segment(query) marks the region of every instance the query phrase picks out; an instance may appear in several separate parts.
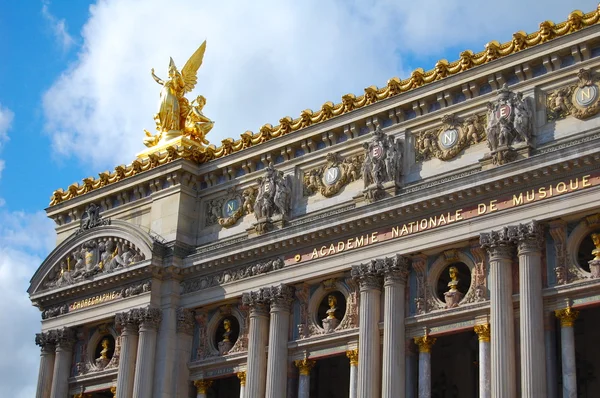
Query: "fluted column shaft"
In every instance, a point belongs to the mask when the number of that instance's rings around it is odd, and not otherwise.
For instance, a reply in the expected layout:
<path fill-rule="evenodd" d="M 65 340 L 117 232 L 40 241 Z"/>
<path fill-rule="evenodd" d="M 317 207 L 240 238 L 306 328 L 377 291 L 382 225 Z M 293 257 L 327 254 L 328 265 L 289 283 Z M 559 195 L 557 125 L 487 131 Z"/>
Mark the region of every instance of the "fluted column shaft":
<path fill-rule="evenodd" d="M 36 334 L 36 344 L 41 347 L 40 368 L 39 366 L 38 380 L 36 392 L 36 398 L 50 398 L 52 386 L 52 382 L 55 360 L 55 340 L 52 335 L 52 332 L 48 332 L 44 333 Z"/>
<path fill-rule="evenodd" d="M 415 343 L 419 346 L 419 371 L 418 394 L 418 398 L 431 398 L 431 348 L 437 339 L 426 335 L 422 337 L 418 337 L 414 339 Z"/>
<path fill-rule="evenodd" d="M 138 339 L 138 327 L 139 327 L 137 315 L 138 310 L 132 310 L 128 312 L 116 314 L 116 323 L 120 325 L 121 329 L 121 351 L 120 353 L 117 380 L 116 398 L 129 398 L 133 396 L 135 364 L 137 355 Z"/>
<path fill-rule="evenodd" d="M 355 350 L 350 350 L 346 352 L 346 354 L 350 361 L 350 379 L 349 394 L 349 398 L 357 398 L 358 378 L 358 356 L 359 358 L 358 349 L 353 349 Z"/>
<path fill-rule="evenodd" d="M 574 326 L 574 320 L 579 316 L 579 311 L 573 310 L 569 307 L 565 309 L 556 311 L 555 314 L 560 319 L 561 325 L 561 350 L 562 364 L 563 398 L 577 398 L 576 356 L 575 355 Z"/>
<path fill-rule="evenodd" d="M 362 275 L 358 278 L 360 289 L 359 332 L 358 390 L 358 398 L 380 397 L 381 385 L 381 358 L 380 335 L 379 329 L 381 290 L 381 282 L 379 276 L 368 273 Z"/>
<path fill-rule="evenodd" d="M 67 328 L 57 330 L 57 341 L 55 353 L 55 362 L 53 370 L 52 383 L 50 398 L 63 398 L 68 396 L 68 380 L 71 370 L 73 350 L 74 338 L 72 330 Z"/>
<path fill-rule="evenodd" d="M 266 397 L 269 398 L 285 398 L 287 394 L 287 364 L 288 350 L 287 346 L 288 340 L 290 316 L 290 308 L 293 298 L 293 293 L 291 288 L 285 285 L 280 285 L 271 288 L 271 308 L 270 312 L 271 316 L 268 347 Z"/>
<path fill-rule="evenodd" d="M 266 367 L 267 363 L 266 352 L 266 348 L 268 340 L 269 321 L 268 314 L 268 302 L 259 297 L 254 297 L 252 292 L 243 296 L 243 301 L 250 306 L 249 323 L 248 352 L 248 361 L 246 391 L 247 398 L 261 397 L 265 396 Z"/>
<path fill-rule="evenodd" d="M 473 330 L 478 334 L 479 348 L 479 398 L 491 398 L 491 383 L 490 376 L 491 378 L 490 363 L 490 324 L 485 324 L 483 325 L 476 325 Z"/>
<path fill-rule="evenodd" d="M 489 234 L 481 234 L 480 238 L 481 246 L 488 250 L 489 260 L 490 300 L 491 325 L 494 331 L 491 335 L 491 397 L 496 398 L 516 398 L 515 347 L 514 324 L 514 315 L 512 301 L 512 257 L 513 249 L 510 239 L 509 228 L 499 231 L 494 231 Z"/>
<path fill-rule="evenodd" d="M 547 397 L 545 350 L 544 339 L 543 306 L 541 262 L 541 250 L 539 238 L 542 232 L 537 223 L 533 222 L 528 224 L 519 226 L 519 231 L 526 231 L 520 235 L 518 246 L 519 266 L 520 320 L 520 350 L 521 372 L 521 395 L 527 397 Z"/>
<path fill-rule="evenodd" d="M 133 398 L 143 398 L 152 396 L 153 379 L 153 375 L 155 360 L 157 333 L 161 318 L 161 313 L 159 309 L 155 308 L 147 308 L 140 310 L 140 317 L 139 336 L 134 381 Z"/>
<path fill-rule="evenodd" d="M 383 344 L 382 389 L 382 398 L 395 398 L 404 394 L 405 388 L 405 327 L 404 323 L 405 313 L 404 301 L 405 297 L 405 287 L 408 274 L 408 261 L 400 255 L 395 258 L 385 260 L 384 273 L 384 321 Z"/>
<path fill-rule="evenodd" d="M 316 361 L 305 358 L 304 360 L 299 360 L 295 361 L 295 365 L 299 368 L 298 398 L 309 398 L 310 394 L 310 373 L 312 369 L 315 365 Z"/>

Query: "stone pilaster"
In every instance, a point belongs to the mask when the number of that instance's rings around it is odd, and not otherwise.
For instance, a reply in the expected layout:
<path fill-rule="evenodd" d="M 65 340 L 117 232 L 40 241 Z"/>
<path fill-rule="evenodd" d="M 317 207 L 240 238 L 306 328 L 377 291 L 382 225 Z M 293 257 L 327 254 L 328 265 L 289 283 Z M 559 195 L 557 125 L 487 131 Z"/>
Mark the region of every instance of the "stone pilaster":
<path fill-rule="evenodd" d="M 71 328 L 63 328 L 55 331 L 56 335 L 56 352 L 54 360 L 54 370 L 52 374 L 52 389 L 50 395 L 51 398 L 62 398 L 67 396 L 69 391 L 69 378 L 71 375 L 71 365 L 73 358 L 73 344 L 75 344 L 75 334 Z"/>
<path fill-rule="evenodd" d="M 135 363 L 137 354 L 138 342 L 139 314 L 139 309 L 132 309 L 131 311 L 116 314 L 115 322 L 121 330 L 121 348 L 118 371 L 116 393 L 116 398 L 129 398 L 133 396 L 134 381 Z"/>
<path fill-rule="evenodd" d="M 516 398 L 515 347 L 514 324 L 514 316 L 512 300 L 512 255 L 514 250 L 510 240 L 514 235 L 514 230 L 506 227 L 501 230 L 480 234 L 480 245 L 487 250 L 489 258 L 489 277 L 491 324 L 494 328 L 494 333 L 491 334 L 491 395 L 495 398 Z"/>
<path fill-rule="evenodd" d="M 481 324 L 474 327 L 474 331 L 478 335 L 479 347 L 479 398 L 491 398 L 491 379 L 490 375 L 491 371 L 490 366 L 491 366 L 490 359 L 490 324 Z"/>
<path fill-rule="evenodd" d="M 176 312 L 177 360 L 177 372 L 175 386 L 175 398 L 189 398 L 189 373 L 188 362 L 191 355 L 195 322 L 193 310 L 179 307 Z"/>
<path fill-rule="evenodd" d="M 305 358 L 302 360 L 297 360 L 293 363 L 299 368 L 298 398 L 309 398 L 310 392 L 310 373 L 312 369 L 316 364 L 316 361 Z"/>
<path fill-rule="evenodd" d="M 431 348 L 435 343 L 437 339 L 426 334 L 423 337 L 414 337 L 415 344 L 417 344 L 419 348 L 419 374 L 418 397 L 421 398 L 431 398 Z"/>
<path fill-rule="evenodd" d="M 249 306 L 250 310 L 249 338 L 248 347 L 248 360 L 246 394 L 247 398 L 256 397 L 264 397 L 266 388 L 266 367 L 267 363 L 266 352 L 266 348 L 268 339 L 269 321 L 268 304 L 269 306 L 269 294 L 264 287 L 258 290 L 243 294 L 242 299 L 243 303 Z"/>
<path fill-rule="evenodd" d="M 380 315 L 381 285 L 380 273 L 383 268 L 384 260 L 371 260 L 371 262 L 352 267 L 351 276 L 359 283 L 360 297 L 359 320 L 359 353 L 358 376 L 358 397 L 379 397 L 381 388 L 381 354 L 379 325 Z"/>
<path fill-rule="evenodd" d="M 240 372 L 238 372 L 237 375 L 238 378 L 240 383 L 240 398 L 245 398 L 246 377 L 246 372 L 244 371 Z"/>
<path fill-rule="evenodd" d="M 161 313 L 160 309 L 147 307 L 139 310 L 139 335 L 136 364 L 135 369 L 133 397 L 136 398 L 152 397 L 153 375 L 155 360 L 157 332 L 161 319 Z"/>
<path fill-rule="evenodd" d="M 56 335 L 54 331 L 49 331 L 36 334 L 35 342 L 41 349 L 40 368 L 39 366 L 38 380 L 36 394 L 36 398 L 50 398 L 51 394 L 53 373 L 54 371 L 55 358 L 56 340 Z"/>
<path fill-rule="evenodd" d="M 574 323 L 579 314 L 579 312 L 568 307 L 564 309 L 555 311 L 556 317 L 560 320 L 561 326 L 561 346 L 563 391 L 562 398 L 577 398 L 576 362 L 575 352 L 574 329 Z"/>
<path fill-rule="evenodd" d="M 382 389 L 382 398 L 393 398 L 401 396 L 405 390 L 405 327 L 404 323 L 405 315 L 405 289 L 409 271 L 409 259 L 398 255 L 393 258 L 385 258 L 383 272 L 384 278 L 384 321 L 383 344 Z"/>
<path fill-rule="evenodd" d="M 197 392 L 197 398 L 207 398 L 207 393 L 209 388 L 212 386 L 213 382 L 212 380 L 198 380 L 194 381 L 194 383 L 195 388 L 196 386 Z"/>
<path fill-rule="evenodd" d="M 270 299 L 270 312 L 271 316 L 268 348 L 266 398 L 285 398 L 287 391 L 287 358 L 288 350 L 287 345 L 288 341 L 290 317 L 290 309 L 293 298 L 293 288 L 283 284 L 268 288 Z"/>
<path fill-rule="evenodd" d="M 357 398 L 358 380 L 358 362 L 359 358 L 358 349 L 353 349 L 355 350 L 350 350 L 346 351 L 346 354 L 349 359 L 350 363 L 350 379 L 349 398 Z"/>
<path fill-rule="evenodd" d="M 519 270 L 520 316 L 520 344 L 521 376 L 521 394 L 528 397 L 541 396 L 546 397 L 546 372 L 544 338 L 541 256 L 541 245 L 543 237 L 543 228 L 535 221 L 515 227 L 516 234 L 514 239 L 518 244 Z"/>

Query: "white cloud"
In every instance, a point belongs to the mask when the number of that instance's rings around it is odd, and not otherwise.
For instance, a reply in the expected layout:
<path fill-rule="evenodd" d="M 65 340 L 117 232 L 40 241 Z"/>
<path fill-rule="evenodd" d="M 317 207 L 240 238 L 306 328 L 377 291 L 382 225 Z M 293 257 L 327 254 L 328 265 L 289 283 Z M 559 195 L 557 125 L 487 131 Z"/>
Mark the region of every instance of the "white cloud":
<path fill-rule="evenodd" d="M 8 132 L 12 125 L 14 118 L 14 113 L 8 108 L 4 107 L 0 103 L 0 150 L 2 149 L 2 145 L 8 138 Z M 2 170 L 2 167 L 0 167 L 0 174 Z"/>
<path fill-rule="evenodd" d="M 64 52 L 68 51 L 72 47 L 74 43 L 74 39 L 68 32 L 67 26 L 65 20 L 66 19 L 59 19 L 51 13 L 49 9 L 50 1 L 46 0 L 42 0 L 42 8 L 41 12 L 43 17 L 48 23 L 57 42 L 61 47 Z"/>
<path fill-rule="evenodd" d="M 204 112 L 217 123 L 207 138 L 217 145 L 226 137 L 238 138 L 246 130 L 258 131 L 264 123 L 278 124 L 278 120 L 285 115 L 297 117 L 304 108 L 318 109 L 328 99 L 339 103 L 341 95 L 350 92 L 360 94 L 364 87 L 374 84 L 381 86 L 394 75 L 407 76 L 402 68 L 410 54 L 442 54 L 445 48 L 509 37 L 517 29 L 535 30 L 541 20 L 548 18 L 565 19 L 573 7 L 560 0 L 547 0 L 541 10 L 536 0 L 509 0 L 501 4 L 451 0 L 426 0 L 418 2 L 398 2 L 394 0 L 351 1 L 287 0 L 267 0 L 255 2 L 201 2 L 190 0 L 171 2 L 159 0 L 101 0 L 90 8 L 91 15 L 82 32 L 83 46 L 77 62 L 69 67 L 46 93 L 44 104 L 47 126 L 56 154 L 73 156 L 100 169 L 131 161 L 142 146 L 143 129 L 154 129 L 152 116 L 156 109 L 160 87 L 149 77 L 152 66 L 160 77 L 165 78 L 170 55 L 180 68 L 203 40 L 208 39 L 206 54 L 192 98 L 201 93 L 209 100 Z M 583 0 L 589 11 L 596 7 L 591 1 Z M 519 12 L 529 7 L 540 12 Z"/>
<path fill-rule="evenodd" d="M 26 291 L 31 277 L 43 259 L 54 245 L 54 237 L 53 222 L 47 218 L 43 212 L 32 213 L 0 211 L 0 325 L 8 325 L 4 330 L 3 343 L 4 347 L 9 347 L 12 354 L 0 356 L 0 382 L 4 396 L 23 398 L 34 396 L 39 362 L 39 349 L 34 342 L 35 334 L 40 332 L 40 311 L 32 306 Z"/>

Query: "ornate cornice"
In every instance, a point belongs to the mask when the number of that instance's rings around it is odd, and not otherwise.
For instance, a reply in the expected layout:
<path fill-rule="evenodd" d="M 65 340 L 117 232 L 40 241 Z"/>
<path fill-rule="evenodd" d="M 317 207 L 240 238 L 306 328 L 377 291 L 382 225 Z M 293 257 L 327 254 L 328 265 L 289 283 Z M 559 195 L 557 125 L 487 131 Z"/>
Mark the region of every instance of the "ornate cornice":
<path fill-rule="evenodd" d="M 451 62 L 444 59 L 438 61 L 433 69 L 426 71 L 420 68 L 413 71 L 409 78 L 402 80 L 396 77 L 390 79 L 385 87 L 368 86 L 362 95 L 344 94 L 340 103 L 326 102 L 317 112 L 307 109 L 301 112 L 300 116 L 294 119 L 288 116 L 281 118 L 278 125 L 264 124 L 257 134 L 246 130 L 237 141 L 231 138 L 224 139 L 219 147 L 211 145 L 201 150 L 193 146 L 168 147 L 165 151 L 152 154 L 146 159 L 137 159 L 127 166 L 118 166 L 113 173 L 100 173 L 98 179 L 90 178 L 83 179 L 83 185 L 74 182 L 66 191 L 59 189 L 53 193 L 50 207 L 57 204 L 152 169 L 181 158 L 203 163 L 229 155 L 282 136 L 331 119 L 374 103 L 426 85 L 490 62 L 575 32 L 589 26 L 595 25 L 600 19 L 600 8 L 585 14 L 580 11 L 572 11 L 566 21 L 556 24 L 550 21 L 541 22 L 539 31 L 528 34 L 522 31 L 515 32 L 511 41 L 501 44 L 495 40 L 487 43 L 483 51 L 474 54 L 471 50 L 462 51 L 458 60 Z"/>

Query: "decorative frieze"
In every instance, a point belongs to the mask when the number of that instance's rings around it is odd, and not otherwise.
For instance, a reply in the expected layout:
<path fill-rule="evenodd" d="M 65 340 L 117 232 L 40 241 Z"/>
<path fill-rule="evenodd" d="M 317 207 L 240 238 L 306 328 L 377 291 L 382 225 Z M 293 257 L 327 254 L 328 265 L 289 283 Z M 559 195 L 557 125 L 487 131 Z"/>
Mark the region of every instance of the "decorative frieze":
<path fill-rule="evenodd" d="M 442 117 L 442 126 L 438 128 L 422 132 L 416 135 L 415 142 L 416 162 L 424 161 L 435 158 L 445 161 L 452 159 L 469 146 L 485 140 L 486 136 L 484 127 L 485 121 L 485 115 L 473 115 L 464 120 L 459 119 L 455 114 L 447 114 Z"/>
<path fill-rule="evenodd" d="M 348 158 L 343 158 L 337 153 L 328 153 L 326 156 L 327 163 L 320 167 L 312 169 L 304 173 L 303 181 L 304 187 L 304 196 L 309 196 L 319 192 L 325 197 L 331 197 L 339 193 L 344 186 L 361 178 L 361 170 L 364 159 L 364 155 L 358 155 Z"/>
<path fill-rule="evenodd" d="M 570 116 L 583 120 L 592 117 L 598 113 L 600 109 L 600 87 L 599 78 L 593 75 L 591 70 L 581 68 L 577 74 L 578 83 L 562 87 L 548 93 L 546 102 L 547 118 L 550 121 L 563 119 Z"/>

